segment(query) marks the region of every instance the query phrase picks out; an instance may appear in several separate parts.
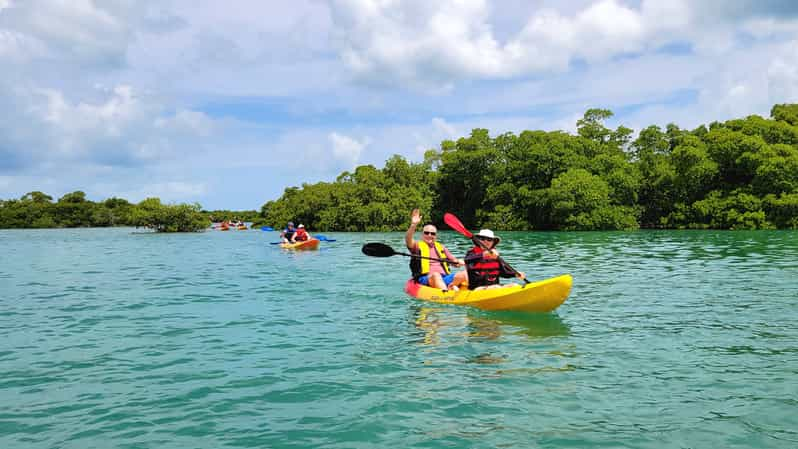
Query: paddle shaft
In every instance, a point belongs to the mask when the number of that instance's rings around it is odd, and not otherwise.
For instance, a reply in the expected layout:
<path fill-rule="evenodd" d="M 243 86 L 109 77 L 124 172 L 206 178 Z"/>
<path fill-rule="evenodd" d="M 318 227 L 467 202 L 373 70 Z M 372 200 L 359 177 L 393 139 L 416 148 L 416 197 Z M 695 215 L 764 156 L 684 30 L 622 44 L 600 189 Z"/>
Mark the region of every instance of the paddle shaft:
<path fill-rule="evenodd" d="M 415 254 L 405 253 L 394 251 L 394 254 L 407 256 L 412 258 L 425 259 L 441 262 L 444 262 L 453 264 L 457 264 L 459 262 L 453 260 L 430 257 L 427 257 Z"/>

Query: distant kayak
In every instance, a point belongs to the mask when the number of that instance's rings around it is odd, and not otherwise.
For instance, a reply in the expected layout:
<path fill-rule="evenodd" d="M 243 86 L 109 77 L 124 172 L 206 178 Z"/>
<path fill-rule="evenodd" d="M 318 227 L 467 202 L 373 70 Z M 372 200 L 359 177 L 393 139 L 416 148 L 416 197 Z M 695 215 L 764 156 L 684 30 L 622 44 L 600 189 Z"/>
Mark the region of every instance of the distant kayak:
<path fill-rule="evenodd" d="M 267 226 L 262 226 L 261 229 L 263 231 L 273 231 L 274 229 L 273 227 Z"/>
<path fill-rule="evenodd" d="M 293 243 L 281 243 L 280 247 L 287 249 L 300 250 L 313 250 L 318 248 L 320 240 L 313 238 L 304 241 Z"/>
<path fill-rule="evenodd" d="M 483 310 L 500 311 L 551 312 L 564 303 L 570 293 L 573 280 L 568 274 L 531 283 L 524 286 L 517 284 L 512 284 L 499 288 L 472 291 L 467 289 L 446 292 L 420 284 L 411 279 L 406 283 L 405 292 L 411 296 L 418 299 L 437 303 L 472 306 Z"/>

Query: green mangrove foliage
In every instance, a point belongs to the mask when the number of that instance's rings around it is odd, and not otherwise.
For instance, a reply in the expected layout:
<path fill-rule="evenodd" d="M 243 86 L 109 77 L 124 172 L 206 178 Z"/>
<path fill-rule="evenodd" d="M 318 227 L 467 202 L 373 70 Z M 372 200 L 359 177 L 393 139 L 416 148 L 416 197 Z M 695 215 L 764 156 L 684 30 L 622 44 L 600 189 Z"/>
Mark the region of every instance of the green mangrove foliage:
<path fill-rule="evenodd" d="M 431 160 L 415 164 L 409 163 L 400 156 L 395 156 L 387 161 L 383 170 L 369 165 L 357 167 L 353 172 L 344 172 L 332 183 L 305 184 L 300 188 L 291 187 L 286 189 L 280 199 L 265 203 L 261 209 L 264 222 L 282 226 L 289 220 L 317 230 L 360 231 L 387 231 L 397 229 L 407 222 L 408 212 L 417 206 L 427 213 L 432 209 L 433 185 L 429 180 L 435 177 Z"/>
<path fill-rule="evenodd" d="M 265 203 L 260 212 L 263 222 L 281 226 L 290 219 L 318 230 L 359 231 L 404 230 L 409 211 L 418 206 L 426 217 L 438 222 L 445 211 L 453 212 L 470 228 L 482 226 L 503 230 L 628 230 L 640 228 L 713 229 L 749 229 L 798 228 L 798 104 L 774 105 L 769 119 L 756 116 L 698 127 L 690 132 L 670 123 L 664 130 L 655 125 L 642 129 L 634 140 L 632 130 L 621 126 L 612 130 L 603 123 L 614 115 L 606 109 L 589 109 L 577 123 L 577 135 L 560 132 L 528 131 L 490 136 L 487 129 L 474 129 L 468 137 L 441 142 L 440 150 L 428 150 L 423 163 L 411 163 L 395 155 L 380 169 L 366 165 L 340 175 L 335 182 L 310 184 L 288 188 L 279 199 Z"/>
<path fill-rule="evenodd" d="M 46 228 L 71 227 L 143 226 L 161 232 L 187 232 L 205 230 L 210 223 L 207 213 L 200 212 L 200 205 L 165 205 L 157 198 L 149 198 L 137 204 L 132 204 L 123 199 L 111 198 L 101 202 L 88 201 L 84 192 L 78 191 L 68 193 L 54 202 L 52 197 L 39 191 L 24 194 L 19 200 L 0 200 L 0 228 Z"/>
<path fill-rule="evenodd" d="M 207 217 L 201 212 L 201 205 L 195 204 L 163 205 L 159 198 L 149 198 L 137 204 L 131 214 L 131 220 L 133 225 L 146 227 L 159 232 L 192 232 L 204 230 L 208 227 L 209 221 Z"/>
<path fill-rule="evenodd" d="M 645 127 L 633 140 L 633 130 L 622 126 L 612 130 L 604 124 L 614 113 L 605 109 L 589 109 L 577 123 L 577 133 L 528 131 L 491 136 L 487 129 L 474 129 L 469 136 L 442 142 L 439 150 L 427 150 L 423 162 L 412 163 L 397 155 L 390 158 L 381 169 L 367 164 L 341 174 L 334 182 L 323 182 L 287 188 L 279 199 L 265 203 L 259 211 L 201 211 L 199 205 L 164 205 L 155 197 L 134 205 L 118 197 L 95 203 L 86 199 L 84 192 L 70 192 L 54 202 L 52 197 L 42 192 L 31 192 L 15 200 L 0 201 L 0 228 L 108 226 L 146 226 L 159 231 L 192 231 L 205 229 L 210 221 L 239 220 L 280 227 L 290 220 L 320 231 L 382 231 L 405 230 L 409 211 L 418 206 L 427 219 L 440 223 L 444 212 L 454 212 L 469 228 L 488 227 L 498 230 L 630 230 L 640 228 L 714 229 L 798 229 L 798 104 L 774 105 L 769 118 L 755 116 L 704 125 L 689 131 L 670 123 L 664 130 L 657 126 Z"/>

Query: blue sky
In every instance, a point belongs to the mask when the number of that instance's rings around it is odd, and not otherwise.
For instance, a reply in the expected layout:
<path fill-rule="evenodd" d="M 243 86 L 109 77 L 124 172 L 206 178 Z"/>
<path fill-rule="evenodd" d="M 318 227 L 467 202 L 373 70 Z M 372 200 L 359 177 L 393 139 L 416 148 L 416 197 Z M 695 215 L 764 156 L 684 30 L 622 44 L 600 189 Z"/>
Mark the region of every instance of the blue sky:
<path fill-rule="evenodd" d="M 798 2 L 756 0 L 655 1 L 441 0 L 437 1 L 359 0 L 236 1 L 232 2 L 173 0 L 0 0 L 0 199 L 15 198 L 38 189 L 56 197 L 81 189 L 94 201 L 116 196 L 136 201 L 155 195 L 168 202 L 198 202 L 208 209 L 257 209 L 266 201 L 278 198 L 285 187 L 335 179 L 341 172 L 363 164 L 381 165 L 394 153 L 416 162 L 443 140 L 467 135 L 473 127 L 488 128 L 493 135 L 530 129 L 574 131 L 576 122 L 589 107 L 607 108 L 616 113 L 609 126 L 624 125 L 638 131 L 645 126 L 675 123 L 683 128 L 753 114 L 767 116 L 773 103 L 798 102 Z"/>

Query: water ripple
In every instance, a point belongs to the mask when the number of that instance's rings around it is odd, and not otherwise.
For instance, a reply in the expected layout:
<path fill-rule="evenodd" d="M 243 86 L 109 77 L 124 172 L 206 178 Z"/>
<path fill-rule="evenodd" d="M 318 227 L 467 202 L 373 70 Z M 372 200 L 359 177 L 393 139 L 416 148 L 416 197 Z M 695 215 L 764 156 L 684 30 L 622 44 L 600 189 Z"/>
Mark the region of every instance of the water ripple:
<path fill-rule="evenodd" d="M 271 233 L 248 232 L 137 236 L 122 228 L 49 231 L 0 231 L 0 239 L 14 257 L 0 259 L 0 402 L 0 447 L 51 448 L 317 447 L 334 448 L 417 447 L 667 447 L 793 448 L 798 440 L 795 409 L 798 404 L 798 314 L 795 310 L 798 248 L 795 232 L 502 233 L 503 256 L 534 279 L 570 272 L 576 279 L 571 297 L 554 315 L 500 314 L 410 301 L 400 290 L 408 274 L 405 258 L 370 259 L 359 253 L 363 242 L 380 241 L 401 249 L 404 234 L 338 234 L 318 252 L 291 253 L 270 245 Z M 459 234 L 443 231 L 440 237 L 458 255 L 469 245 Z"/>

